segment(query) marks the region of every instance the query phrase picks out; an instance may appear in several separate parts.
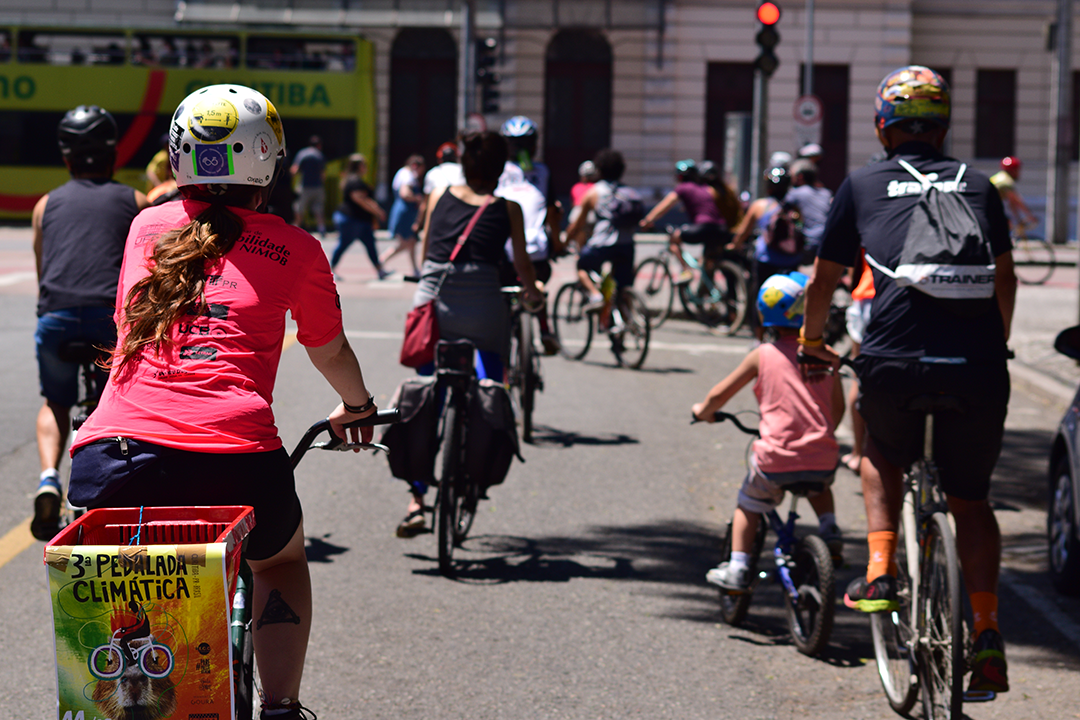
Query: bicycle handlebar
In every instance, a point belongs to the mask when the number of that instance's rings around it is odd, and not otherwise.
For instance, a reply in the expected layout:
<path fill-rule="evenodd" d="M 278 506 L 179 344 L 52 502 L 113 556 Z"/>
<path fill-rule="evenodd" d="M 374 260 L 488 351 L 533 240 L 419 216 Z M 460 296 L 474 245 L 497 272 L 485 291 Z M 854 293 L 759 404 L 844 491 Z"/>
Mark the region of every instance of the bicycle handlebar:
<path fill-rule="evenodd" d="M 297 466 L 309 449 L 313 448 L 325 450 L 343 451 L 357 449 L 367 449 L 389 451 L 386 446 L 376 443 L 347 443 L 333 433 L 329 419 L 324 419 L 311 426 L 290 455 L 290 459 L 293 469 Z M 371 427 L 376 425 L 391 424 L 400 421 L 400 412 L 398 408 L 382 409 L 374 414 L 345 424 L 345 428 L 364 427 Z M 315 443 L 316 438 L 324 432 L 328 432 L 330 440 L 319 443 Z"/>
<path fill-rule="evenodd" d="M 714 412 L 714 420 L 717 422 L 722 422 L 729 419 L 738 429 L 747 434 L 760 437 L 760 433 L 757 429 L 748 427 L 743 424 L 736 415 L 719 410 Z M 695 424 L 703 421 L 693 416 L 690 424 Z"/>

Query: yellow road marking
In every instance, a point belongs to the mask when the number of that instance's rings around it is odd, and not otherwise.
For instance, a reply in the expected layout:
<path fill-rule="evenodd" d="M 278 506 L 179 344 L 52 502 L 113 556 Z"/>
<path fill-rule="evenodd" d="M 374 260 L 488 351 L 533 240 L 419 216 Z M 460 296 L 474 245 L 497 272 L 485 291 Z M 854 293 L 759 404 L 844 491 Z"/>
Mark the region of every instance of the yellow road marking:
<path fill-rule="evenodd" d="M 16 526 L 0 539 L 0 568 L 36 542 L 30 532 L 31 517 L 27 517 L 23 522 Z"/>

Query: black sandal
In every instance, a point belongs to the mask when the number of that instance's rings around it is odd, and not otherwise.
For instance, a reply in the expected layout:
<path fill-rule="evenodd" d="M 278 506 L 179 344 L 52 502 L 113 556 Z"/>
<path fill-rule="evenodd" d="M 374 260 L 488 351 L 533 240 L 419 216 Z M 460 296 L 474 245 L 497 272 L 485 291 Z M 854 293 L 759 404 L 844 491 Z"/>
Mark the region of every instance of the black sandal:
<path fill-rule="evenodd" d="M 398 526 L 396 532 L 397 537 L 402 538 L 410 538 L 425 531 L 425 521 L 423 509 L 419 509 L 410 512 Z"/>

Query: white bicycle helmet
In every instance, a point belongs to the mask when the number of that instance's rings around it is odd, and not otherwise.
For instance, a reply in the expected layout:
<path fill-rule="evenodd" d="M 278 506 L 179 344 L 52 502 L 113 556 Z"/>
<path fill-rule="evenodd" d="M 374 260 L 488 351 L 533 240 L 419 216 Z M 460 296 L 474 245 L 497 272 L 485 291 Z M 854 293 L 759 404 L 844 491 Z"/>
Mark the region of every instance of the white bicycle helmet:
<path fill-rule="evenodd" d="M 537 135 L 537 125 L 528 117 L 519 115 L 512 117 L 505 121 L 501 127 L 500 133 L 505 137 L 512 138 L 523 138 Z"/>
<path fill-rule="evenodd" d="M 204 87 L 192 93 L 182 101 L 174 114 L 169 133 L 169 158 L 178 187 L 194 185 L 250 185 L 266 187 L 272 183 L 278 164 L 285 156 L 285 139 L 279 115 L 272 103 L 259 92 L 245 86 L 223 84 Z"/>

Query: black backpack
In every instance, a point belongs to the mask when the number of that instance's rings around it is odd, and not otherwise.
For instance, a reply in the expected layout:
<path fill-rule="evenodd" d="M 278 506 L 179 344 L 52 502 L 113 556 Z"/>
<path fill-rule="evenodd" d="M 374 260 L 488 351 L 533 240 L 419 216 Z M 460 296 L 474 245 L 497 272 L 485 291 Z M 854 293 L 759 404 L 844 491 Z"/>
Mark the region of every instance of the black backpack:
<path fill-rule="evenodd" d="M 633 189 L 624 185 L 614 184 L 612 193 L 596 210 L 597 216 L 610 222 L 611 226 L 617 230 L 635 229 L 646 214 L 644 202 L 639 194 Z"/>
<path fill-rule="evenodd" d="M 973 211 L 961 193 L 961 181 L 967 166 L 962 164 L 954 181 L 933 182 L 901 158 L 898 162 L 921 183 L 922 191 L 914 208 L 899 261 L 895 268 L 889 268 L 868 253 L 864 256 L 870 265 L 895 281 L 898 286 L 912 288 L 933 297 L 945 308 L 960 315 L 969 316 L 985 312 L 992 306 L 995 289 L 995 267 L 989 243 Z"/>
<path fill-rule="evenodd" d="M 399 408 L 401 420 L 385 427 L 380 442 L 389 448 L 388 460 L 392 475 L 403 480 L 430 483 L 434 478 L 435 459 L 439 448 L 438 435 L 439 412 L 436 397 L 434 376 L 418 376 L 404 380 L 398 387 L 389 406 Z"/>

